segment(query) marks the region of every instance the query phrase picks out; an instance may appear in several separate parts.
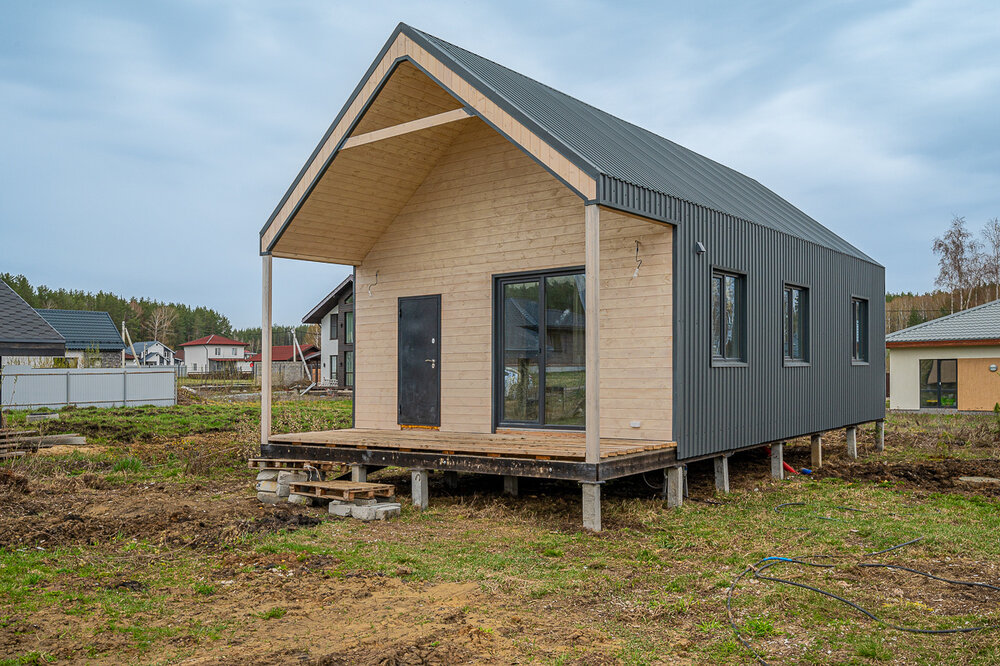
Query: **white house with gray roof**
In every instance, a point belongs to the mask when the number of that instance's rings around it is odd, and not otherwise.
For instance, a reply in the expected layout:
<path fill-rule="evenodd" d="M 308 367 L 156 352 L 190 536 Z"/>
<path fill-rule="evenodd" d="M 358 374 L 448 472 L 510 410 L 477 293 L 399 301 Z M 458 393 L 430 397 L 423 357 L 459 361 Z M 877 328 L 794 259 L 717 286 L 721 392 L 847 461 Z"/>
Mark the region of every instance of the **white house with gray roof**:
<path fill-rule="evenodd" d="M 886 338 L 886 346 L 889 351 L 890 385 L 890 408 L 903 410 L 936 410 L 991 411 L 1000 403 L 1000 299 L 889 334 Z"/>

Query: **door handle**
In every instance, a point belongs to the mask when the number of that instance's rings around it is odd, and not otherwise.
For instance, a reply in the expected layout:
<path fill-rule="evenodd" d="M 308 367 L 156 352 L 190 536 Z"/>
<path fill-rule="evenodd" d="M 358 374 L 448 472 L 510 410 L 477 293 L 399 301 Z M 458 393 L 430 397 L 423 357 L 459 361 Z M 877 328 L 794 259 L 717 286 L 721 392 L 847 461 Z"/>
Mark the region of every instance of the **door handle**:
<path fill-rule="evenodd" d="M 436 369 L 436 359 L 425 359 L 425 362 L 427 362 L 431 363 L 432 367 L 432 369 Z"/>

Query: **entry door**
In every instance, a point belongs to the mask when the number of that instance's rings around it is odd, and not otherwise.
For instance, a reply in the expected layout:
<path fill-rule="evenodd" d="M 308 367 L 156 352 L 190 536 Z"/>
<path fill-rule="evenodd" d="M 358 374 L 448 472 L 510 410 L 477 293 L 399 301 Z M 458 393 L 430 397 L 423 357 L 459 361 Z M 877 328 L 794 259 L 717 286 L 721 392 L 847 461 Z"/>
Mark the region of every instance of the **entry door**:
<path fill-rule="evenodd" d="M 440 313 L 441 299 L 440 295 L 399 298 L 398 343 L 398 424 L 405 425 L 440 426 Z"/>

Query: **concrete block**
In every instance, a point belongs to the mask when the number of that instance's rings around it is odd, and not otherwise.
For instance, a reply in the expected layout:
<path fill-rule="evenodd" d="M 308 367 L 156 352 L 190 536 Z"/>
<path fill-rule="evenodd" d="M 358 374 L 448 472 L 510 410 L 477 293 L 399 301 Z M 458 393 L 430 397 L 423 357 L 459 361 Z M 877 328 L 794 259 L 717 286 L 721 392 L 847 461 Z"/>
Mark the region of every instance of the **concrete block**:
<path fill-rule="evenodd" d="M 683 502 L 683 468 L 680 466 L 666 468 L 667 504 L 668 508 L 678 508 L 682 506 Z"/>
<path fill-rule="evenodd" d="M 728 456 L 723 455 L 714 458 L 715 480 L 716 491 L 722 493 L 727 494 L 730 492 L 729 481 Z"/>
<path fill-rule="evenodd" d="M 262 481 L 257 481 L 255 487 L 258 493 L 259 492 L 276 493 L 278 489 L 278 483 L 275 481 L 266 480 Z"/>
<path fill-rule="evenodd" d="M 854 425 L 846 429 L 846 435 L 847 453 L 848 457 L 855 461 L 858 458 L 857 445 L 857 429 Z"/>
<path fill-rule="evenodd" d="M 884 440 L 885 432 L 884 421 L 876 421 L 876 452 L 884 452 Z"/>
<path fill-rule="evenodd" d="M 276 481 L 278 476 L 278 470 L 264 470 L 259 472 L 256 478 L 257 481 Z"/>
<path fill-rule="evenodd" d="M 312 504 L 312 498 L 309 496 L 290 493 L 288 497 L 287 501 L 292 504 L 306 505 L 307 506 Z"/>
<path fill-rule="evenodd" d="M 267 492 L 257 492 L 257 499 L 263 503 L 270 504 L 276 504 L 281 501 L 275 493 Z"/>
<path fill-rule="evenodd" d="M 351 516 L 357 519 L 365 521 L 376 520 L 376 506 L 363 506 L 355 505 L 351 507 Z"/>
<path fill-rule="evenodd" d="M 583 525 L 584 529 L 596 532 L 601 531 L 601 483 L 581 483 L 582 495 Z"/>
<path fill-rule="evenodd" d="M 823 445 L 822 436 L 817 434 L 811 436 L 811 465 L 812 469 L 819 469 L 823 466 L 822 451 Z"/>
<path fill-rule="evenodd" d="M 444 484 L 447 489 L 452 490 L 457 490 L 459 482 L 458 477 L 458 473 L 454 471 L 444 471 Z"/>
<path fill-rule="evenodd" d="M 372 498 L 370 499 L 355 499 L 354 504 L 358 506 L 373 506 L 379 503 L 379 499 Z"/>
<path fill-rule="evenodd" d="M 785 472 L 783 462 L 783 443 L 776 443 L 771 445 L 771 472 L 772 478 L 783 481 Z"/>
<path fill-rule="evenodd" d="M 351 465 L 351 478 L 352 482 L 367 482 L 367 467 L 363 465 Z"/>
<path fill-rule="evenodd" d="M 411 469 L 412 497 L 412 503 L 415 508 L 422 510 L 428 508 L 428 495 L 429 491 L 428 484 L 428 471 L 425 469 Z"/>
<path fill-rule="evenodd" d="M 518 496 L 518 485 L 519 477 L 506 475 L 503 478 L 503 486 L 504 494 L 516 497 Z"/>
<path fill-rule="evenodd" d="M 374 507 L 375 509 L 375 516 L 376 520 L 384 520 L 401 515 L 401 505 L 398 503 L 380 503 Z"/>
<path fill-rule="evenodd" d="M 330 502 L 328 509 L 329 513 L 332 515 L 343 517 L 351 517 L 354 505 L 348 504 Z"/>

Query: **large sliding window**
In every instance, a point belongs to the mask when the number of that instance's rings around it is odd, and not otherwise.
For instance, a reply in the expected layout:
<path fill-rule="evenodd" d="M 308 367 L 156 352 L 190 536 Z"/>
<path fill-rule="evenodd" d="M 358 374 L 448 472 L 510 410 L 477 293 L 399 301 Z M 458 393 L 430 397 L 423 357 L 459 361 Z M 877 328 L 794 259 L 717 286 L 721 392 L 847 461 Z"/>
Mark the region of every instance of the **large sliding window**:
<path fill-rule="evenodd" d="M 920 406 L 935 408 L 957 408 L 957 359 L 932 359 L 930 360 L 920 360 Z"/>
<path fill-rule="evenodd" d="M 578 268 L 566 270 L 501 277 L 496 280 L 495 330 L 497 350 L 497 419 L 498 425 L 509 426 L 582 428 L 585 424 L 585 315 L 584 272 Z"/>
<path fill-rule="evenodd" d="M 795 363 L 806 363 L 808 359 L 808 289 L 787 285 L 784 287 L 783 304 L 783 353 L 786 362 Z"/>
<path fill-rule="evenodd" d="M 741 362 L 745 360 L 743 343 L 745 322 L 745 299 L 744 276 L 720 272 L 713 272 L 711 284 L 712 355 L 714 361 L 727 362 Z"/>

